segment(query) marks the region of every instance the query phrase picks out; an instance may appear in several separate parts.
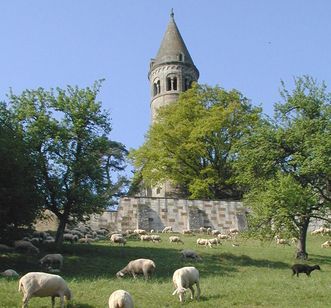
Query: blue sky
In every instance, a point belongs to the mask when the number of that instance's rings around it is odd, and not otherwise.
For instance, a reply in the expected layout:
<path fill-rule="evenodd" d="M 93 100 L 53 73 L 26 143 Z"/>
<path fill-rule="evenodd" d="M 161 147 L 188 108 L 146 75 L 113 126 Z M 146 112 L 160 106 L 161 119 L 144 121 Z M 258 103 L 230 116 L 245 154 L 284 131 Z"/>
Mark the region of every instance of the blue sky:
<path fill-rule="evenodd" d="M 150 91 L 147 76 L 150 59 L 155 57 L 169 21 L 170 9 L 174 8 L 175 20 L 195 64 L 200 72 L 199 82 L 211 85 L 218 85 L 228 90 L 235 88 L 251 99 L 254 105 L 262 105 L 265 112 L 270 114 L 274 103 L 280 101 L 279 88 L 281 79 L 291 88 L 293 84 L 293 77 L 308 74 L 331 87 L 331 24 L 330 19 L 331 1 L 325 0 L 272 0 L 268 1 L 262 0 L 189 0 L 130 0 L 67 0 L 47 1 L 43 0 L 25 1 L 10 0 L 0 2 L 0 97 L 2 101 L 11 86 L 17 95 L 24 89 L 42 87 L 47 88 L 64 87 L 69 84 L 84 87 L 101 78 L 106 78 L 99 98 L 103 103 L 103 108 L 110 111 L 113 125 L 112 139 L 123 142 L 128 148 L 135 148 L 142 144 L 150 123 Z"/>

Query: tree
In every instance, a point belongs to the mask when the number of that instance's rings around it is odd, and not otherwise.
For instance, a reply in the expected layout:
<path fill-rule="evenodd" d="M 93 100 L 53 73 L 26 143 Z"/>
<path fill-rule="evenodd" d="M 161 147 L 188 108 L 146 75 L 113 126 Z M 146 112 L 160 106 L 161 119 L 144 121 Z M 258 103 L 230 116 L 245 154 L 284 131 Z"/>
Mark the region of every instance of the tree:
<path fill-rule="evenodd" d="M 130 156 L 136 169 L 135 180 L 142 179 L 145 184 L 154 186 L 165 181 L 169 181 L 180 188 L 181 197 L 208 199 L 239 199 L 242 195 L 242 189 L 234 181 L 233 161 L 237 159 L 236 155 L 231 155 L 230 151 L 232 147 L 241 137 L 246 130 L 251 130 L 254 123 L 259 121 L 260 108 L 253 108 L 247 99 L 242 96 L 238 91 L 234 90 L 228 92 L 218 87 L 211 87 L 195 84 L 192 88 L 181 94 L 178 101 L 159 109 L 157 119 L 147 134 L 145 143 L 138 149 L 131 152 Z"/>
<path fill-rule="evenodd" d="M 285 102 L 275 105 L 275 115 L 273 120 L 268 120 L 251 134 L 244 137 L 240 145 L 236 150 L 240 159 L 237 163 L 237 167 L 240 172 L 239 183 L 250 186 L 250 190 L 246 195 L 245 204 L 251 208 L 250 223 L 251 230 L 264 237 L 271 236 L 277 233 L 290 235 L 298 237 L 297 257 L 307 258 L 306 243 L 307 230 L 311 219 L 315 218 L 331 222 L 328 218 L 331 204 L 331 104 L 331 95 L 327 93 L 325 84 L 320 85 L 308 75 L 295 80 L 295 87 L 291 94 L 282 82 L 281 95 Z"/>
<path fill-rule="evenodd" d="M 33 160 L 30 156 L 30 150 L 29 145 L 24 142 L 15 125 L 5 105 L 6 104 L 0 103 L 0 155 L 1 159 L 0 170 L 0 238 L 2 242 L 8 241 L 12 240 L 13 234 L 17 235 L 20 228 L 30 226 L 34 221 L 40 212 L 41 206 L 41 197 L 38 191 L 37 175 L 35 171 Z"/>
<path fill-rule="evenodd" d="M 98 213 L 113 204 L 114 198 L 119 195 L 126 181 L 122 176 L 115 177 L 116 173 L 124 169 L 126 150 L 121 143 L 110 140 L 108 136 L 111 130 L 109 114 L 101 109 L 101 103 L 95 100 L 100 90 L 102 81 L 98 81 L 90 88 L 81 89 L 69 86 L 65 90 L 57 88 L 55 94 L 53 90 L 47 91 L 41 88 L 34 90 L 26 90 L 19 96 L 10 93 L 9 97 L 12 111 L 21 128 L 25 141 L 34 146 L 31 154 L 36 160 L 36 167 L 38 171 L 40 188 L 44 197 L 45 208 L 50 210 L 59 218 L 59 225 L 56 236 L 56 243 L 61 244 L 65 227 L 69 220 L 82 221 L 88 219 L 91 214 Z"/>

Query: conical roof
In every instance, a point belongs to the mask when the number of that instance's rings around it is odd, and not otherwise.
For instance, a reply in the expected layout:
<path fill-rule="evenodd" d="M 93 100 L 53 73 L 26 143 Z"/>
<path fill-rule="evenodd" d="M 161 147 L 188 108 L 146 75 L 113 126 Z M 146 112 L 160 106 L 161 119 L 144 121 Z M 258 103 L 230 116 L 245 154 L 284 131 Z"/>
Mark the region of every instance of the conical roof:
<path fill-rule="evenodd" d="M 177 62 L 183 62 L 187 64 L 192 65 L 195 69 L 195 66 L 182 37 L 175 22 L 174 18 L 174 14 L 175 13 L 171 12 L 170 19 L 169 23 L 158 52 L 153 62 L 154 65 L 159 65 L 164 63 L 176 61 Z"/>

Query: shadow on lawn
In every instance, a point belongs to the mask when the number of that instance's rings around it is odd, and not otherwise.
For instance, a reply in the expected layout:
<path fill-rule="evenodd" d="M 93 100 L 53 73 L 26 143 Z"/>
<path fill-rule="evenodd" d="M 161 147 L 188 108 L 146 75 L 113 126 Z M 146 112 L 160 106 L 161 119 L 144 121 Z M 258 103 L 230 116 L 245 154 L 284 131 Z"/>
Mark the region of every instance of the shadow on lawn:
<path fill-rule="evenodd" d="M 329 264 L 327 265 L 331 264 L 331 258 L 330 256 L 320 255 L 313 254 L 309 254 L 308 262 L 312 262 L 316 264 Z"/>
<path fill-rule="evenodd" d="M 117 272 L 121 269 L 126 266 L 129 261 L 140 258 L 146 258 L 154 260 L 156 267 L 156 271 L 153 278 L 162 281 L 168 281 L 176 269 L 185 266 L 195 266 L 200 272 L 201 276 L 218 275 L 230 275 L 238 271 L 238 267 L 245 266 L 249 266 L 275 268 L 289 268 L 288 263 L 271 261 L 266 259 L 253 259 L 246 255 L 236 255 L 229 253 L 219 253 L 202 255 L 204 261 L 198 262 L 183 260 L 180 256 L 180 249 L 167 248 L 161 247 L 133 247 L 129 246 L 123 247 L 102 244 L 84 245 L 76 245 L 64 244 L 61 251 L 56 251 L 54 247 L 43 247 L 39 256 L 27 256 L 16 254 L 9 254 L 9 257 L 3 259 L 0 254 L 0 261 L 3 268 L 13 268 L 22 275 L 31 271 L 41 271 L 38 261 L 41 257 L 47 253 L 61 252 L 65 259 L 63 268 L 60 275 L 66 278 L 82 279 L 91 280 L 97 278 L 114 279 Z M 314 256 L 314 260 L 318 260 L 323 256 Z M 325 263 L 325 257 L 323 257 L 323 263 Z"/>

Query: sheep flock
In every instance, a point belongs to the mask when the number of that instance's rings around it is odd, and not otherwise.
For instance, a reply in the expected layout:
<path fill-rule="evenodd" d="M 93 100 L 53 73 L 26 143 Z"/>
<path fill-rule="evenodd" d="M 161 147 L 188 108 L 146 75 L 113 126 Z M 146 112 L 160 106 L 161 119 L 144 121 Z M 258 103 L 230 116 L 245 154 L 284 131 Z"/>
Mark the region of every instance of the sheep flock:
<path fill-rule="evenodd" d="M 233 247 L 240 246 L 237 240 L 239 232 L 236 228 L 226 232 L 205 227 L 195 230 L 184 230 L 180 233 L 174 231 L 172 227 L 167 226 L 160 230 L 146 230 L 140 229 L 110 232 L 106 229 L 94 230 L 86 227 L 82 228 L 66 229 L 63 240 L 71 245 L 89 245 L 93 242 L 104 241 L 120 249 L 123 254 L 129 241 L 150 242 L 152 246 L 167 238 L 166 245 L 171 248 L 173 244 L 181 244 L 183 248 L 177 258 L 188 265 L 180 268 L 174 269 L 172 277 L 173 289 L 172 295 L 178 295 L 180 303 L 184 302 L 186 291 L 190 290 L 191 300 L 199 300 L 201 291 L 199 265 L 206 261 L 191 247 L 186 246 L 186 236 L 196 236 L 196 247 L 201 246 L 212 249 L 221 249 L 222 243 L 227 242 Z M 15 279 L 19 279 L 18 290 L 23 295 L 22 308 L 27 308 L 32 297 L 51 297 L 51 307 L 55 307 L 55 298 L 59 296 L 61 308 L 65 307 L 65 303 L 73 297 L 70 285 L 60 274 L 65 274 L 66 255 L 59 253 L 44 253 L 48 245 L 54 243 L 54 238 L 48 232 L 35 232 L 10 245 L 0 244 L 3 253 L 21 253 L 30 258 L 38 257 L 39 261 L 36 265 L 36 271 L 29 272 L 21 275 L 13 269 L 1 269 L 0 276 Z M 147 280 L 151 279 L 164 264 L 157 264 L 153 259 L 137 258 L 131 260 L 121 268 L 114 269 L 118 279 L 128 276 L 136 279 L 141 275 Z M 111 286 L 108 301 L 108 307 L 116 307 L 129 308 L 134 307 L 134 297 L 126 290 L 120 288 L 116 290 L 116 283 Z M 300 273 L 306 273 L 308 277 L 313 270 L 320 270 L 319 265 L 310 266 L 303 264 L 294 264 L 291 268 L 294 276 Z M 275 239 L 275 245 L 291 245 L 297 242 L 293 239 L 285 239 L 276 234 Z M 311 234 L 328 235 L 329 229 L 323 229 Z M 321 244 L 322 249 L 331 247 L 331 239 Z M 194 266 L 184 262 L 196 262 Z"/>

